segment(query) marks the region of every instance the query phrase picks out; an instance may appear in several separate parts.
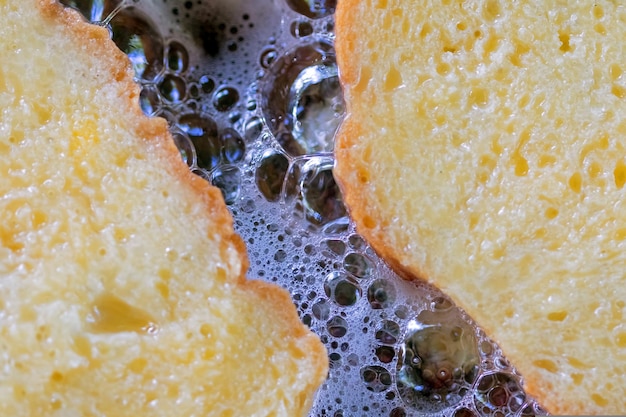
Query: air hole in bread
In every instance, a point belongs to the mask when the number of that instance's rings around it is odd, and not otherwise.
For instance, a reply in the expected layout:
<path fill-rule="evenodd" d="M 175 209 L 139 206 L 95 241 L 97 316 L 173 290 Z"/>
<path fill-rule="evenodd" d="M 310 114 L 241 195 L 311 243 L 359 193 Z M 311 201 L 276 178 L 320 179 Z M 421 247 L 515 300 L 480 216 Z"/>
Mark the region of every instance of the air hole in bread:
<path fill-rule="evenodd" d="M 620 99 L 623 99 L 625 96 L 626 98 L 626 88 L 622 87 L 621 85 L 615 84 L 614 84 L 611 89 L 611 93 L 616 97 Z"/>
<path fill-rule="evenodd" d="M 626 182 L 626 164 L 622 161 L 618 161 L 613 172 L 615 185 L 618 189 L 624 188 L 623 187 Z"/>
<path fill-rule="evenodd" d="M 557 366 L 553 361 L 545 359 L 540 359 L 542 360 L 536 360 L 532 363 L 536 366 L 543 369 L 547 370 L 548 372 L 555 373 L 559 370 Z"/>
<path fill-rule="evenodd" d="M 569 52 L 573 50 L 573 45 L 570 44 L 570 33 L 562 31 L 560 31 L 559 34 L 559 40 L 561 43 L 559 50 L 564 53 Z"/>
<path fill-rule="evenodd" d="M 580 173 L 576 171 L 570 178 L 568 182 L 570 189 L 576 193 L 580 193 L 581 192 L 582 184 L 582 177 Z"/>
<path fill-rule="evenodd" d="M 500 16 L 501 12 L 501 6 L 499 0 L 489 0 L 485 2 L 484 8 L 483 15 L 487 20 L 495 20 Z"/>
<path fill-rule="evenodd" d="M 384 89 L 386 91 L 391 91 L 399 87 L 403 84 L 402 75 L 396 67 L 392 66 L 388 71 L 385 78 Z"/>
<path fill-rule="evenodd" d="M 602 6 L 598 4 L 594 4 L 592 8 L 593 12 L 593 16 L 597 19 L 600 19 L 604 17 L 604 10 Z"/>

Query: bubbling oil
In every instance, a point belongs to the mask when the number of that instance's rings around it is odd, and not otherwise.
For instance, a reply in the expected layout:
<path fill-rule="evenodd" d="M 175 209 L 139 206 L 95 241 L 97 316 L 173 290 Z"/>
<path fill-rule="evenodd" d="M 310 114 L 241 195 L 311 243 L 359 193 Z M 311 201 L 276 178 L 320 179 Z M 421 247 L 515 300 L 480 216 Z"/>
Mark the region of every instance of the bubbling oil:
<path fill-rule="evenodd" d="M 523 392 L 523 381 L 498 348 L 470 318 L 439 291 L 423 283 L 401 280 L 355 231 L 333 177 L 333 138 L 344 111 L 333 47 L 333 16 L 335 0 L 219 0 L 215 1 L 137 0 L 64 0 L 65 5 L 78 9 L 89 21 L 110 26 L 113 40 L 129 57 L 141 90 L 140 105 L 145 113 L 166 118 L 182 158 L 191 171 L 220 188 L 235 221 L 235 227 L 247 244 L 250 261 L 249 277 L 277 283 L 289 290 L 303 322 L 319 335 L 328 350 L 331 368 L 328 379 L 317 394 L 310 416 L 380 416 L 445 415 L 454 417 L 545 414 L 541 407 Z"/>

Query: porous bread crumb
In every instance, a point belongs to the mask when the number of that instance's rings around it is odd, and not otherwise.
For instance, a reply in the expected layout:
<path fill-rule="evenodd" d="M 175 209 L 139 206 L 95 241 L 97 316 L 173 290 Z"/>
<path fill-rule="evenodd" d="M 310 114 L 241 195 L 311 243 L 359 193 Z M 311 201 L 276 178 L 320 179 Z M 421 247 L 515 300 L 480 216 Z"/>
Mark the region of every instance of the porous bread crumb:
<path fill-rule="evenodd" d="M 554 414 L 617 414 L 626 410 L 626 325 L 624 318 L 626 295 L 626 188 L 626 84 L 625 67 L 626 6 L 610 1 L 557 2 L 553 1 L 508 2 L 495 0 L 453 1 L 346 0 L 339 3 L 336 17 L 337 57 L 348 113 L 336 139 L 336 176 L 357 227 L 379 253 L 407 277 L 417 276 L 434 283 L 466 310 L 502 347 L 505 354 L 525 378 L 526 390 Z"/>
<path fill-rule="evenodd" d="M 164 120 L 143 117 L 138 105 L 138 93 L 127 58 L 114 46 L 106 29 L 87 24 L 78 14 L 51 0 L 0 0 L 0 172 L 0 339 L 0 416 L 229 416 L 306 416 L 315 391 L 327 374 L 327 357 L 322 343 L 300 322 L 287 292 L 267 283 L 246 280 L 247 260 L 243 244 L 232 228 L 232 221 L 219 191 L 189 172 L 172 141 Z"/>

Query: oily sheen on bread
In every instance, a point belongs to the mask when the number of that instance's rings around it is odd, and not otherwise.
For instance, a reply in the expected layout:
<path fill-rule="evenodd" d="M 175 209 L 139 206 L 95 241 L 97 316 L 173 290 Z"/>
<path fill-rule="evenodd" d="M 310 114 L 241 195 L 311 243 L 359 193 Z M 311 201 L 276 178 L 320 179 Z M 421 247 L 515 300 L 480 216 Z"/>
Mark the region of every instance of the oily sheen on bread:
<path fill-rule="evenodd" d="M 626 6 L 614 1 L 476 1 L 340 0 L 336 17 L 336 49 L 348 114 L 336 138 L 336 176 L 359 231 L 406 277 L 420 277 L 437 285 L 469 313 L 494 338 L 525 379 L 526 389 L 553 414 L 622 414 L 626 412 L 626 156 Z"/>
<path fill-rule="evenodd" d="M 138 106 L 138 91 L 127 59 L 113 44 L 106 29 L 87 24 L 74 12 L 50 0 L 0 0 L 0 172 L 0 416 L 291 416 L 307 414 L 314 392 L 327 374 L 327 357 L 322 343 L 299 321 L 288 293 L 270 284 L 245 279 L 247 260 L 243 243 L 233 230 L 231 219 L 219 191 L 190 173 L 180 158 L 163 120 L 144 117 Z"/>

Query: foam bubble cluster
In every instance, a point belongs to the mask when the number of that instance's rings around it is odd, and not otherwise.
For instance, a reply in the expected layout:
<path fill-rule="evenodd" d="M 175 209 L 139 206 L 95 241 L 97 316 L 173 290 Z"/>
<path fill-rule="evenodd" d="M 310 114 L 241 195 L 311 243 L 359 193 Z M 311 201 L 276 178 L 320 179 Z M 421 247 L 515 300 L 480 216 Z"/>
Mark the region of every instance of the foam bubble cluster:
<path fill-rule="evenodd" d="M 318 393 L 311 416 L 375 416 L 444 415 L 457 417 L 546 414 L 523 390 L 522 379 L 484 332 L 443 294 L 424 283 L 402 281 L 355 231 L 333 177 L 333 138 L 344 111 L 333 48 L 333 17 L 336 1 L 280 0 L 155 1 L 141 0 L 67 0 L 63 3 L 80 10 L 91 21 L 109 26 L 114 41 L 129 56 L 141 89 L 140 104 L 145 114 L 163 116 L 168 122 L 182 157 L 193 172 L 220 188 L 235 219 L 235 226 L 247 244 L 251 265 L 248 277 L 275 282 L 289 290 L 303 322 L 317 333 L 329 351 L 330 376 Z"/>

